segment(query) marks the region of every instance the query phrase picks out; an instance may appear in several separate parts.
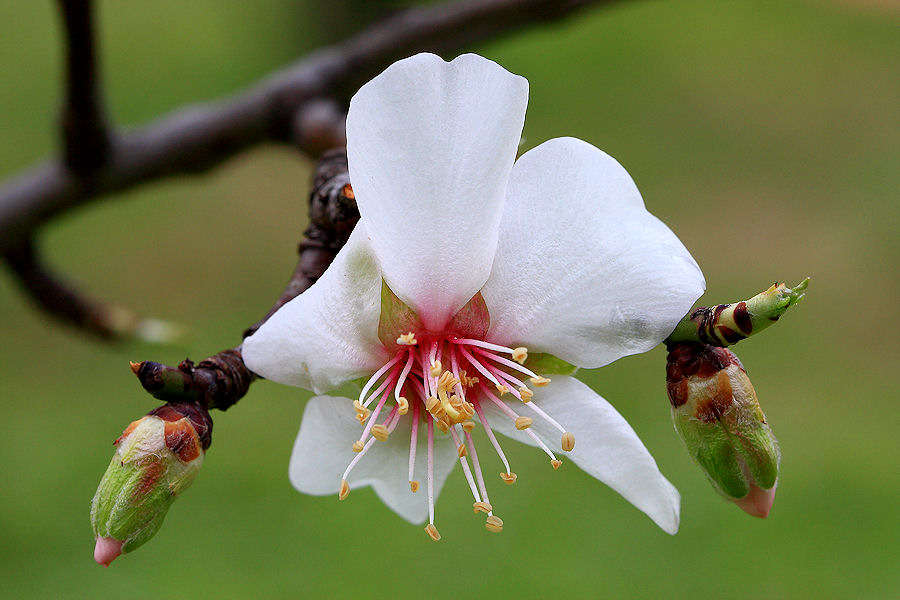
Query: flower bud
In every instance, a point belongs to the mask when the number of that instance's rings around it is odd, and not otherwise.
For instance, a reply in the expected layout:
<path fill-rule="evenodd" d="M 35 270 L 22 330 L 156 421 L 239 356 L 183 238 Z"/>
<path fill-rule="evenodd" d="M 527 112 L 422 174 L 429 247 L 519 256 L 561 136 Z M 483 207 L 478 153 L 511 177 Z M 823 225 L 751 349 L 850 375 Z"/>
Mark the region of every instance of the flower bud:
<path fill-rule="evenodd" d="M 695 342 L 680 342 L 668 344 L 667 375 L 667 391 L 671 403 L 674 425 L 691 455 L 701 467 L 714 488 L 722 495 L 753 516 L 766 518 L 774 499 L 780 454 L 776 439 L 767 423 L 753 387 L 738 357 L 730 350 Z"/>
<path fill-rule="evenodd" d="M 211 441 L 212 422 L 207 411 L 194 403 L 175 403 L 161 406 L 140 419 L 131 423 L 114 443 L 116 451 L 92 501 L 91 520 L 96 541 L 95 560 L 106 567 L 120 554 L 130 552 L 150 539 L 159 529 L 170 506 L 176 497 L 191 484 L 202 464 L 205 452 Z"/>

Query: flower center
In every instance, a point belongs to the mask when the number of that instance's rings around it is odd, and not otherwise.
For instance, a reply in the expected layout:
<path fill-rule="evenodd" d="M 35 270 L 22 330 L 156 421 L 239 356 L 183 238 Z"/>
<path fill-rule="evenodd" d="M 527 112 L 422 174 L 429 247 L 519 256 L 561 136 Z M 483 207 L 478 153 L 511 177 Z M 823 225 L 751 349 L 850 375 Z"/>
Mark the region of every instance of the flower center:
<path fill-rule="evenodd" d="M 516 429 L 525 432 L 549 457 L 553 468 L 558 469 L 562 462 L 531 429 L 534 418 L 520 414 L 500 398 L 508 394 L 513 397 L 529 411 L 559 432 L 563 451 L 572 451 L 575 437 L 533 402 L 534 393 L 523 380 L 527 378 L 535 388 L 546 386 L 551 381 L 525 366 L 529 354 L 524 347 L 510 348 L 477 339 L 464 338 L 454 334 L 437 334 L 429 332 L 407 332 L 395 339 L 398 350 L 365 384 L 353 407 L 364 430 L 352 447 L 358 454 L 350 463 L 342 477 L 339 499 L 343 500 L 349 493 L 348 475 L 376 441 L 386 442 L 403 415 L 412 410 L 408 472 L 411 494 L 418 491 L 420 482 L 414 479 L 419 430 L 422 421 L 426 425 L 427 445 L 427 489 L 430 521 L 424 530 L 436 541 L 441 538 L 434 524 L 434 450 L 435 428 L 449 435 L 456 447 L 460 463 L 474 498 L 473 510 L 487 514 L 486 528 L 493 532 L 502 531 L 503 521 L 493 514 L 472 434 L 476 425 L 472 418 L 477 416 L 505 469 L 499 476 L 509 485 L 517 479 L 489 423 L 483 405 L 497 407 Z M 390 400 L 394 400 L 386 417 L 382 417 Z"/>

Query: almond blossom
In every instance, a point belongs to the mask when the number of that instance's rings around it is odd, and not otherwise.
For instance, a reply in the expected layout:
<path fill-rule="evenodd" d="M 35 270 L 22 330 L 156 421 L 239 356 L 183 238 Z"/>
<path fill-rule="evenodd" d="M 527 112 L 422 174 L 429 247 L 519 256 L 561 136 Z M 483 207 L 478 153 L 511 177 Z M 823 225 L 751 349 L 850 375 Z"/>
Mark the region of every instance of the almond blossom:
<path fill-rule="evenodd" d="M 595 368 L 659 345 L 704 290 L 705 283 L 699 267 L 675 235 L 648 211 L 631 177 L 612 157 L 574 137 L 549 140 L 516 159 L 528 96 L 528 81 L 479 56 L 467 54 L 448 63 L 432 54 L 420 54 L 394 64 L 360 89 L 351 101 L 347 119 L 347 147 L 350 179 L 362 219 L 321 280 L 275 313 L 242 347 L 246 366 L 268 379 L 324 393 L 357 379 L 365 383 L 355 399 L 318 395 L 308 402 L 290 463 L 290 480 L 300 492 L 347 497 L 351 489 L 368 486 L 395 512 L 412 523 L 426 523 L 425 530 L 436 541 L 435 499 L 454 464 L 459 463 L 472 494 L 474 512 L 486 514 L 486 529 L 499 532 L 504 527 L 488 495 L 490 486 L 518 479 L 496 432 L 539 448 L 556 470 L 566 458 L 625 497 L 669 533 L 677 532 L 680 497 L 629 425 L 608 402 L 572 376 L 576 367 Z"/>

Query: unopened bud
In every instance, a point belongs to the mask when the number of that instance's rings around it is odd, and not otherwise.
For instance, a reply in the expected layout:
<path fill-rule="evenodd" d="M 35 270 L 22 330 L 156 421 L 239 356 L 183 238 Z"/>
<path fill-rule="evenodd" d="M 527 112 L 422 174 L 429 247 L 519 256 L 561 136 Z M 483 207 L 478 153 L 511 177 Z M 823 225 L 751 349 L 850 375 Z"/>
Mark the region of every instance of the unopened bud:
<path fill-rule="evenodd" d="M 169 508 L 176 497 L 192 483 L 203 462 L 205 452 L 211 441 L 212 422 L 207 411 L 194 403 L 165 404 L 130 424 L 115 442 L 116 451 L 92 501 L 91 520 L 96 541 L 95 560 L 106 567 L 119 555 L 133 550 L 149 540 L 159 529 Z"/>
<path fill-rule="evenodd" d="M 758 401 L 755 391 L 738 357 L 731 350 L 694 342 L 668 344 L 667 391 L 672 407 L 674 425 L 691 455 L 701 467 L 714 488 L 749 514 L 763 518 L 767 516 L 773 502 L 780 458 L 779 448 Z"/>

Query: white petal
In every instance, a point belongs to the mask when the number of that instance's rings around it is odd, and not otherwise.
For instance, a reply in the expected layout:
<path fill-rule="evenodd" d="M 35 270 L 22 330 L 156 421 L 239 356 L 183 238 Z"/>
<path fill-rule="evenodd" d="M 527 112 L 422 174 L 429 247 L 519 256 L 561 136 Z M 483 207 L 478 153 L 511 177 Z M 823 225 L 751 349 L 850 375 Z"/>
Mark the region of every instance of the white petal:
<path fill-rule="evenodd" d="M 305 410 L 298 437 L 294 446 L 289 469 L 290 479 L 295 488 L 304 493 L 316 495 L 337 494 L 340 488 L 341 477 L 349 464 L 358 454 L 352 450 L 352 445 L 359 437 L 363 428 L 356 419 L 351 400 L 339 397 L 319 396 L 310 400 Z M 370 485 L 382 501 L 400 516 L 414 524 L 424 522 L 428 515 L 427 492 L 427 437 L 424 423 L 420 424 L 418 440 L 415 476 L 422 485 L 417 493 L 411 492 L 408 479 L 411 412 L 402 417 L 386 442 L 376 442 L 360 460 L 351 472 L 348 481 L 351 488 L 350 501 L 354 490 Z M 457 460 L 457 454 L 453 443 L 446 435 L 435 432 L 434 483 L 436 497 Z M 388 413 L 384 410 L 378 422 L 382 422 Z"/>
<path fill-rule="evenodd" d="M 509 404 L 518 414 L 534 418 L 532 428 L 563 461 L 569 458 L 586 472 L 605 483 L 646 514 L 667 533 L 676 534 L 679 524 L 680 494 L 660 472 L 655 461 L 626 420 L 605 400 L 583 383 L 571 377 L 555 376 L 547 387 L 536 389 L 533 402 L 575 436 L 575 448 L 569 453 L 561 451 L 561 434 L 558 430 L 518 401 Z M 523 432 L 516 430 L 511 421 L 490 402 L 483 402 L 491 428 L 528 445 L 535 445 L 532 439 Z"/>
<path fill-rule="evenodd" d="M 380 75 L 362 87 L 351 100 L 347 120 L 347 148 L 351 181 L 361 214 L 366 222 L 387 283 L 400 298 L 418 311 L 428 329 L 437 330 L 480 289 L 490 272 L 506 185 L 520 138 L 527 101 L 527 81 L 504 70 L 494 62 L 472 54 L 463 55 L 448 63 L 433 54 L 420 54 L 393 64 Z"/>
<path fill-rule="evenodd" d="M 624 356 L 646 351 L 663 341 L 704 290 L 706 283 L 696 262 L 668 227 L 648 212 L 629 174 L 612 158 L 585 142 L 570 137 L 547 141 L 519 158 L 512 172 L 494 267 L 482 293 L 492 316 L 491 339 L 503 344 L 526 344 L 531 350 L 548 352 L 581 367 L 600 367 Z"/>
<path fill-rule="evenodd" d="M 324 275 L 308 290 L 283 306 L 262 325 L 259 330 L 243 341 L 242 356 L 249 369 L 271 380 L 323 392 L 335 388 L 345 382 L 376 371 L 388 358 L 377 336 L 380 308 L 381 278 L 375 257 L 367 241 L 365 227 L 360 223 Z"/>

